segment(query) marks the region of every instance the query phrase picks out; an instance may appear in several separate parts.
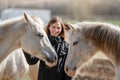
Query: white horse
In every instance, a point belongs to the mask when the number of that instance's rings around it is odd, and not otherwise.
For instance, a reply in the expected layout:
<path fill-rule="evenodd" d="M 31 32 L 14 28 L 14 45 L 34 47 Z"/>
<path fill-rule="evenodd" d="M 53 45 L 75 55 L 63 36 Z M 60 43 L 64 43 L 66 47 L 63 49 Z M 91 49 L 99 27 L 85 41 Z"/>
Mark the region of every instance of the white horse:
<path fill-rule="evenodd" d="M 27 75 L 27 74 L 29 70 L 29 65 L 27 63 L 24 55 L 22 49 L 17 49 L 15 50 L 8 56 L 0 63 L 0 80 L 24 80 L 26 75 Z"/>
<path fill-rule="evenodd" d="M 21 48 L 27 52 L 35 56 L 36 56 L 42 60 L 46 62 L 46 64 L 50 66 L 54 66 L 56 64 L 57 60 L 57 56 L 55 51 L 50 43 L 48 38 L 42 26 L 44 25 L 41 25 L 33 18 L 27 14 L 25 13 L 23 17 L 15 17 L 17 18 L 7 20 L 0 23 L 0 62 L 1 62 L 14 50 L 18 48 Z"/>
<path fill-rule="evenodd" d="M 69 40 L 70 48 L 68 52 L 68 54 L 65 65 L 65 69 L 66 73 L 70 76 L 73 76 L 77 69 L 86 61 L 92 57 L 95 53 L 99 52 L 99 51 L 104 53 L 113 63 L 115 65 L 116 71 L 115 76 L 115 80 L 120 80 L 120 29 L 119 27 L 112 24 L 99 22 L 82 22 L 74 25 L 69 26 L 69 28 L 70 26 L 69 31 L 70 29 L 68 39 Z"/>

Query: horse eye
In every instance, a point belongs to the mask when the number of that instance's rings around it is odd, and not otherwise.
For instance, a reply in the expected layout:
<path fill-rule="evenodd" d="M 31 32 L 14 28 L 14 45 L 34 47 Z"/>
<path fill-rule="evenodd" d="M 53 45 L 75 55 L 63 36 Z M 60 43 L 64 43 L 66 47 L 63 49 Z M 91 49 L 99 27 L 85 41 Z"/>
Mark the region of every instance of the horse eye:
<path fill-rule="evenodd" d="M 43 34 L 39 33 L 38 35 L 39 37 L 43 37 Z"/>
<path fill-rule="evenodd" d="M 77 45 L 78 43 L 78 41 L 74 41 L 73 44 L 73 45 Z"/>

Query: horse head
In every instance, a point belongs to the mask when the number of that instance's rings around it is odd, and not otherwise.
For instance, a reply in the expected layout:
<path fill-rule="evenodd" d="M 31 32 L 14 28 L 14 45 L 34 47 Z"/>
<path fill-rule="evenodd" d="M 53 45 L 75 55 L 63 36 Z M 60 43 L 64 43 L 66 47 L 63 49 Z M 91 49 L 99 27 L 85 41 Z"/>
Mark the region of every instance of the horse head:
<path fill-rule="evenodd" d="M 70 76 L 74 76 L 74 75 L 76 71 L 83 63 L 84 62 L 88 60 L 92 56 L 94 47 L 91 40 L 90 42 L 84 35 L 84 29 L 81 23 L 78 24 L 78 23 L 75 24 L 68 24 L 70 25 L 66 26 L 70 28 L 67 28 L 66 32 L 67 34 L 68 42 L 70 47 L 69 48 L 68 54 L 65 64 L 65 68 L 64 66 L 65 72 L 68 73 L 66 74 Z"/>
<path fill-rule="evenodd" d="M 44 27 L 44 25 L 40 23 L 44 23 L 40 21 L 43 21 L 38 18 L 36 19 L 37 18 L 32 18 L 31 16 L 26 13 L 24 13 L 24 17 L 28 25 L 29 26 L 24 29 L 26 29 L 25 33 L 21 38 L 21 45 L 22 49 L 29 53 L 33 53 L 31 54 L 34 55 L 41 59 L 41 60 L 45 61 L 47 65 L 52 66 L 56 64 L 57 62 L 57 57 L 56 53 L 54 49 L 50 43 L 46 33 L 43 27 Z"/>

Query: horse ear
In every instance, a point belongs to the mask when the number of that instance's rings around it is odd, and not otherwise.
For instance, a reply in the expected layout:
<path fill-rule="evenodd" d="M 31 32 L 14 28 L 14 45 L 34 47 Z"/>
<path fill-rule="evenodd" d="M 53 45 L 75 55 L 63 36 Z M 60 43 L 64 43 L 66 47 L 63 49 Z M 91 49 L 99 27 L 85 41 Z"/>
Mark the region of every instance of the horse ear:
<path fill-rule="evenodd" d="M 25 12 L 24 15 L 26 21 L 30 23 L 33 23 L 33 19 L 32 18 L 29 14 Z"/>
<path fill-rule="evenodd" d="M 76 31 L 76 27 L 75 24 L 69 24 L 70 26 L 69 25 L 70 29 L 71 29 Z"/>
<path fill-rule="evenodd" d="M 65 25 L 65 30 L 69 30 L 71 25 L 70 24 L 66 24 L 65 22 L 64 27 Z"/>

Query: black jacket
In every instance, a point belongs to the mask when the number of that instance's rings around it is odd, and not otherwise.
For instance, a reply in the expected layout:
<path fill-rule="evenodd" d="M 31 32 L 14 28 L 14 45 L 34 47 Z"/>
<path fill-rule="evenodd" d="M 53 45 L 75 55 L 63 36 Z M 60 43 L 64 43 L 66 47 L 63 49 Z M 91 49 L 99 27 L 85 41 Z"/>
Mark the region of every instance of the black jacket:
<path fill-rule="evenodd" d="M 40 62 L 38 76 L 38 80 L 71 80 L 71 77 L 67 76 L 64 71 L 64 66 L 68 51 L 68 43 L 65 42 L 64 39 L 65 38 L 59 37 L 48 36 L 49 39 L 52 45 L 55 49 L 56 52 L 58 56 L 58 61 L 56 66 L 52 67 L 49 67 L 45 64 L 46 63 L 41 60 Z M 30 55 L 25 52 L 24 52 L 26 59 L 29 65 L 31 65 L 36 64 L 39 60 L 39 59 Z"/>

